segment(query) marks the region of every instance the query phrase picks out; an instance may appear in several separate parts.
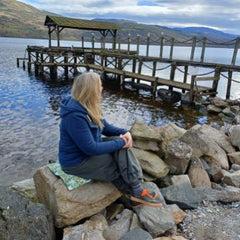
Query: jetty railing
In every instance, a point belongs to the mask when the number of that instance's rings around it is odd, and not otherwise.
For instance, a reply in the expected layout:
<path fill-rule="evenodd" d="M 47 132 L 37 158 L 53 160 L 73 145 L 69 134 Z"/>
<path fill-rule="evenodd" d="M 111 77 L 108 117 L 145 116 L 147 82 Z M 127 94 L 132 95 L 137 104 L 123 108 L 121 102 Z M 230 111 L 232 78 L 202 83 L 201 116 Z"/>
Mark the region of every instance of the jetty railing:
<path fill-rule="evenodd" d="M 41 75 L 48 69 L 51 76 L 56 78 L 58 68 L 62 68 L 67 77 L 69 72 L 76 74 L 80 68 L 92 69 L 103 72 L 103 74 L 111 73 L 118 77 L 123 85 L 127 78 L 132 82 L 139 84 L 142 82 L 149 82 L 155 97 L 158 86 L 167 85 L 170 91 L 176 88 L 180 89 L 184 92 L 189 91 L 191 101 L 193 102 L 196 96 L 210 95 L 215 96 L 217 92 L 218 83 L 221 76 L 227 79 L 228 83 L 227 85 L 226 98 L 230 98 L 232 78 L 233 72 L 240 72 L 240 66 L 236 64 L 240 38 L 221 43 L 206 39 L 199 40 L 195 37 L 182 41 L 178 41 L 173 38 L 167 38 L 162 35 L 159 39 L 151 40 L 149 33 L 146 39 L 141 39 L 139 35 L 133 40 L 129 34 L 126 39 L 117 38 L 116 42 L 108 43 L 103 35 L 101 39 L 97 39 L 93 34 L 90 42 L 86 42 L 83 36 L 81 40 L 81 47 L 54 47 L 28 46 L 26 50 L 28 57 L 20 58 L 17 59 L 17 66 L 19 66 L 19 61 L 22 61 L 25 69 L 25 61 L 27 61 L 28 70 L 31 71 L 31 66 L 34 66 L 35 75 Z M 212 63 L 205 61 L 205 50 L 209 44 L 216 47 L 234 47 L 231 63 L 227 64 Z M 189 60 L 174 59 L 173 54 L 175 46 L 188 46 L 191 48 Z M 212 69 L 204 74 L 189 74 L 189 66 L 196 67 L 201 67 L 205 69 Z M 155 57 L 150 56 L 150 47 L 159 43 L 159 55 Z M 201 53 L 199 61 L 195 61 L 195 53 L 197 45 L 201 47 Z M 140 55 L 140 48 L 142 41 L 145 43 L 146 51 L 144 55 Z M 198 82 L 207 82 L 212 82 L 211 87 L 200 86 Z M 169 48 L 169 56 L 165 58 L 163 53 L 166 46 Z M 168 78 L 161 76 L 161 73 L 166 70 L 170 71 Z M 183 73 L 183 80 L 176 76 L 176 71 Z M 160 63 L 168 66 L 159 67 Z M 228 77 L 223 73 L 228 72 Z M 213 74 L 213 76 L 208 75 Z"/>

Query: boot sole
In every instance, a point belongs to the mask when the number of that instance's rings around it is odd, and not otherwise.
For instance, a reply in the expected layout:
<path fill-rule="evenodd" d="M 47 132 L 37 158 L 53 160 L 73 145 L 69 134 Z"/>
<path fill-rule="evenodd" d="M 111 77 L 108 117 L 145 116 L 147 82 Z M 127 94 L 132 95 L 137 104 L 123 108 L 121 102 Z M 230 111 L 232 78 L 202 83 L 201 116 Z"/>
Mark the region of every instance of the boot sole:
<path fill-rule="evenodd" d="M 160 207 L 164 206 L 160 203 L 151 203 L 141 199 L 131 196 L 130 195 L 130 200 L 132 200 L 132 201 L 140 203 L 148 206 L 155 207 Z M 132 208 L 137 208 L 141 206 L 139 205 L 138 205 Z"/>

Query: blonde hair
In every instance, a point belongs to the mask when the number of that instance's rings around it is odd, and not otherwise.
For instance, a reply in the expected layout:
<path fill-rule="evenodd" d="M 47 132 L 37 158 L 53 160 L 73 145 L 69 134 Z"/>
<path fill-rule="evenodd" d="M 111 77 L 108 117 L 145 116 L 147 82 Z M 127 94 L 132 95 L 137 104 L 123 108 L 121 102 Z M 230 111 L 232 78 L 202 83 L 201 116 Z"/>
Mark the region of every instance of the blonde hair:
<path fill-rule="evenodd" d="M 102 111 L 100 103 L 101 97 L 101 90 L 100 92 L 101 85 L 101 81 L 100 76 L 96 73 L 90 72 L 92 73 L 88 72 L 82 74 L 75 77 L 71 92 L 73 98 L 85 107 L 87 111 L 89 116 L 91 117 L 92 121 L 100 127 L 102 127 Z"/>

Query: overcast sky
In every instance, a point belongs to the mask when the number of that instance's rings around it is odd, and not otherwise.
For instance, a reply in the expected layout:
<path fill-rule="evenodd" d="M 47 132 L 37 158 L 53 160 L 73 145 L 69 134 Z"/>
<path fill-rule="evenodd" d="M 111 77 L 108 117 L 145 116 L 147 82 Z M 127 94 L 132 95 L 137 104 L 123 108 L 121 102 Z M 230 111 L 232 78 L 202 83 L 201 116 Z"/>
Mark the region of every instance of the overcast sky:
<path fill-rule="evenodd" d="M 197 26 L 208 27 L 230 33 L 240 35 L 240 0 L 169 0 L 20 0 L 20 1 L 31 5 L 39 9 L 48 11 L 69 17 L 91 19 L 95 18 L 116 19 L 125 19 L 147 24 L 153 24 L 170 27 L 182 27 Z"/>

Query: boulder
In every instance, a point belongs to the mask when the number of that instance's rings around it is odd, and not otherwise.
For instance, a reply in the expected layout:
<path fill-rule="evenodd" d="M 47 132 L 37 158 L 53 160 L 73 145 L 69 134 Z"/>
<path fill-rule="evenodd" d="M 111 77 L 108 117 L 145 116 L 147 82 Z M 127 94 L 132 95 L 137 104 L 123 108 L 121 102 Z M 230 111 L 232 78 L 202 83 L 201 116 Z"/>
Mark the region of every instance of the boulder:
<path fill-rule="evenodd" d="M 189 163 L 190 159 L 192 155 L 192 149 L 190 146 L 183 142 L 178 140 L 179 139 L 175 139 L 171 141 L 170 141 L 167 147 L 166 152 L 165 159 L 164 161 L 169 165 L 171 174 L 183 174 L 185 173 Z"/>
<path fill-rule="evenodd" d="M 204 198 L 200 195 L 198 193 L 195 189 L 194 187 L 193 189 L 189 183 L 184 183 L 182 184 L 174 185 L 161 189 L 161 192 L 163 196 L 167 203 L 172 204 L 176 204 L 182 209 L 192 209 L 197 208 L 199 204 Z"/>
<path fill-rule="evenodd" d="M 222 170 L 223 174 L 223 177 L 222 182 L 228 185 L 229 185 L 233 186 L 238 187 L 240 188 L 240 170 L 237 171 L 232 173 L 228 172 L 229 171 Z"/>
<path fill-rule="evenodd" d="M 147 232 L 140 228 L 135 228 L 137 229 L 134 229 L 125 234 L 120 240 L 152 240 L 152 236 Z"/>
<path fill-rule="evenodd" d="M 42 239 L 49 240 L 55 240 L 55 234 L 53 220 L 51 214 L 43 204 L 33 203 L 26 198 L 22 196 L 17 192 L 8 187 L 4 187 L 0 186 L 0 240 L 8 240 L 12 239 L 17 240 L 27 239 L 36 240 Z"/>
<path fill-rule="evenodd" d="M 175 204 L 170 204 L 172 205 L 168 205 L 169 210 L 170 210 L 174 220 L 175 224 L 177 225 L 182 222 L 186 215 L 186 213 L 182 210 Z"/>
<path fill-rule="evenodd" d="M 213 104 L 217 107 L 224 109 L 224 108 L 228 107 L 228 103 L 224 100 L 218 97 L 216 97 L 212 99 L 212 104 Z"/>
<path fill-rule="evenodd" d="M 240 165 L 240 152 L 234 152 L 236 153 L 232 153 L 228 154 L 229 159 L 232 164 L 236 164 Z"/>
<path fill-rule="evenodd" d="M 127 209 L 124 209 L 124 211 L 116 217 L 118 218 L 112 222 L 109 227 L 105 229 L 103 235 L 104 235 L 104 239 L 109 240 L 118 240 L 122 237 L 128 232 L 129 232 L 132 224 L 133 215 L 135 215 L 136 214 L 132 211 Z M 139 225 L 138 226 L 139 228 Z"/>
<path fill-rule="evenodd" d="M 224 114 L 232 119 L 236 118 L 235 117 L 235 113 L 231 111 L 232 110 L 228 107 L 222 110 L 223 115 Z"/>
<path fill-rule="evenodd" d="M 154 191 L 158 193 L 158 199 L 162 202 L 163 206 L 162 208 L 156 208 L 143 205 L 135 210 L 138 216 L 141 223 L 148 232 L 154 237 L 156 237 L 163 234 L 167 231 L 171 230 L 175 225 L 171 212 L 168 208 L 156 184 L 152 183 L 145 183 L 143 186 L 151 191 Z"/>
<path fill-rule="evenodd" d="M 36 188 L 38 198 L 39 202 L 44 203 L 52 213 L 54 217 L 55 226 L 59 228 L 71 225 L 75 223 L 84 218 L 89 217 L 99 212 L 104 209 L 112 203 L 122 195 L 113 184 L 104 182 L 96 181 L 90 182 L 70 191 L 68 190 L 63 181 L 52 173 L 47 166 L 38 169 L 34 175 L 34 180 Z"/>
<path fill-rule="evenodd" d="M 233 126 L 229 129 L 229 131 L 230 139 L 233 146 L 238 147 L 239 151 L 240 149 L 240 125 L 235 125 Z"/>
<path fill-rule="evenodd" d="M 136 120 L 133 125 L 130 131 L 133 138 L 133 139 L 146 140 L 158 142 L 161 141 L 161 136 L 156 130 L 157 128 L 153 126 L 149 126 L 138 120 Z"/>
<path fill-rule="evenodd" d="M 174 123 L 170 123 L 166 125 L 158 128 L 155 130 L 160 134 L 161 138 L 161 141 L 159 145 L 160 146 L 160 150 L 159 152 L 160 156 L 164 156 L 169 142 L 174 139 L 176 139 L 182 136 L 186 131 L 185 129 L 179 127 L 175 124 Z"/>
<path fill-rule="evenodd" d="M 188 175 L 192 185 L 192 187 L 197 187 L 195 186 L 203 185 L 211 187 L 211 182 L 209 177 L 208 174 L 204 168 L 202 163 L 200 159 L 198 158 L 193 158 L 191 161 L 189 170 L 188 171 Z"/>
<path fill-rule="evenodd" d="M 146 140 L 139 140 L 137 139 L 133 141 L 133 147 L 136 148 L 144 150 L 148 150 L 150 151 L 157 152 L 159 151 L 159 147 L 157 142 Z"/>
<path fill-rule="evenodd" d="M 222 140 L 220 140 L 216 139 L 216 137 L 209 134 L 208 129 L 210 133 L 216 133 L 216 131 L 212 128 L 208 126 L 204 125 L 203 126 L 199 125 L 195 125 L 195 126 L 188 130 L 179 140 L 186 143 L 187 144 L 192 148 L 192 157 L 199 157 L 204 156 L 204 159 L 209 163 L 214 163 L 222 168 L 227 169 L 229 169 L 229 165 L 228 160 L 226 153 L 224 149 L 228 149 L 223 144 Z M 218 131 L 218 136 L 222 136 Z M 227 140 L 223 142 L 227 144 Z"/>
<path fill-rule="evenodd" d="M 231 169 L 232 171 L 236 171 L 240 170 L 240 164 L 232 164 Z"/>
<path fill-rule="evenodd" d="M 108 226 L 108 224 L 104 216 L 100 214 L 99 214 L 92 217 L 87 221 L 83 224 L 64 228 L 64 233 L 63 240 L 77 240 L 82 239 L 101 240 L 105 240 L 105 238 L 103 236 L 103 232 Z"/>
<path fill-rule="evenodd" d="M 16 182 L 11 185 L 11 188 L 17 191 L 22 195 L 29 199 L 29 200 L 33 202 L 37 202 L 38 201 L 36 193 L 35 185 L 33 179 L 34 178 L 32 178 L 21 181 L 17 182 Z"/>
<path fill-rule="evenodd" d="M 214 114 L 218 114 L 223 110 L 221 108 L 214 106 L 216 105 L 211 105 L 211 104 L 207 106 L 207 111 L 210 113 Z"/>
<path fill-rule="evenodd" d="M 217 166 L 219 165 L 211 164 L 209 167 L 209 169 L 207 171 L 209 175 L 214 181 L 216 183 L 220 183 L 223 177 L 223 175 L 221 167 Z"/>
<path fill-rule="evenodd" d="M 132 150 L 134 154 L 138 160 L 140 164 L 142 169 L 147 173 L 154 177 L 158 178 L 162 178 L 166 176 L 167 175 L 169 171 L 169 167 L 168 166 L 160 157 L 155 154 L 151 152 L 145 151 L 140 149 L 132 148 Z"/>
<path fill-rule="evenodd" d="M 187 239 L 181 236 L 170 236 L 168 237 L 161 237 L 153 239 L 154 240 L 187 240 Z"/>
<path fill-rule="evenodd" d="M 172 185 L 176 185 L 180 184 L 185 183 L 189 184 L 191 187 L 191 183 L 188 175 L 187 174 L 183 175 L 177 175 L 171 176 L 171 183 L 173 183 L 168 186 Z"/>

